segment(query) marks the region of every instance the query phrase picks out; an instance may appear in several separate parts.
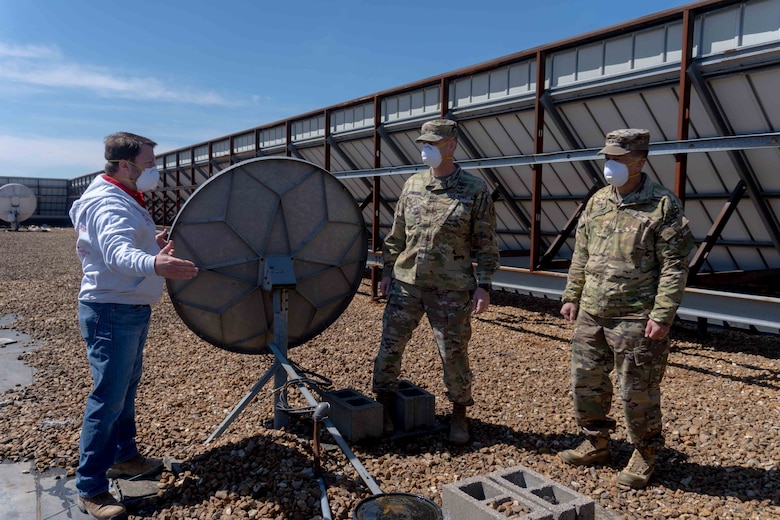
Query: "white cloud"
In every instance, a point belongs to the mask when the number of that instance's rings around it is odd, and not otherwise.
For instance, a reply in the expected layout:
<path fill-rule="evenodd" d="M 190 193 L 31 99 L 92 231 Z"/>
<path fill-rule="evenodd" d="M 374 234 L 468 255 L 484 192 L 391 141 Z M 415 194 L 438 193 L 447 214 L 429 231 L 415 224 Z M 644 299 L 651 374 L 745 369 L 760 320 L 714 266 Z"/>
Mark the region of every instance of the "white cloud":
<path fill-rule="evenodd" d="M 66 139 L 41 136 L 27 136 L 23 137 L 0 134 L 0 176 L 8 177 L 19 176 L 26 177 L 65 178 L 70 179 L 101 170 L 103 166 L 103 144 L 101 139 Z"/>
<path fill-rule="evenodd" d="M 0 42 L 0 57 L 5 56 L 19 58 L 28 58 L 33 59 L 37 58 L 48 59 L 59 59 L 62 55 L 58 48 L 40 45 L 13 45 Z"/>
<path fill-rule="evenodd" d="M 34 87 L 37 92 L 42 88 L 49 89 L 90 90 L 103 97 L 142 100 L 151 100 L 199 105 L 234 106 L 239 103 L 227 99 L 215 92 L 168 85 L 152 77 L 135 77 L 118 79 L 118 73 L 102 67 L 84 65 L 69 61 L 63 57 L 58 49 L 39 45 L 17 46 L 0 43 L 0 81 L 8 88 L 12 84 L 25 87 Z"/>

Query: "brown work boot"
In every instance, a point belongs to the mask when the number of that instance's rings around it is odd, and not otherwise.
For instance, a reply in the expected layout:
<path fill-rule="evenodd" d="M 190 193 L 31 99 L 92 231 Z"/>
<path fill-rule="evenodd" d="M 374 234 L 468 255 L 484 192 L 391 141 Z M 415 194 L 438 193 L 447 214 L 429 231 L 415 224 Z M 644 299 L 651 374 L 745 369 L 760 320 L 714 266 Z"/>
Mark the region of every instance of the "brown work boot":
<path fill-rule="evenodd" d="M 127 512 L 123 504 L 119 502 L 108 492 L 103 493 L 89 498 L 77 497 L 77 506 L 81 512 L 89 515 L 93 518 L 99 520 L 123 520 L 127 518 Z"/>
<path fill-rule="evenodd" d="M 449 442 L 455 445 L 465 445 L 469 440 L 468 424 L 466 412 L 467 407 L 464 405 L 454 404 L 451 419 L 451 424 L 449 436 Z"/>
<path fill-rule="evenodd" d="M 395 429 L 391 411 L 393 393 L 384 391 L 382 392 L 377 392 L 376 399 L 383 407 L 383 435 L 389 436 L 393 434 Z"/>
<path fill-rule="evenodd" d="M 559 457 L 566 463 L 579 466 L 590 466 L 596 464 L 607 464 L 611 461 L 611 456 L 609 448 L 609 437 L 605 436 L 597 436 L 587 435 L 582 443 L 577 448 L 565 450 L 559 453 Z"/>
<path fill-rule="evenodd" d="M 632 455 L 627 465 L 618 475 L 618 484 L 622 486 L 634 489 L 640 489 L 645 487 L 648 483 L 654 471 L 656 455 L 655 446 L 646 446 L 642 447 L 636 446 Z"/>
<path fill-rule="evenodd" d="M 152 476 L 162 471 L 163 467 L 163 463 L 160 459 L 146 458 L 137 453 L 134 457 L 124 462 L 115 464 L 107 471 L 106 476 L 113 479 L 120 478 L 127 478 L 125 479 L 148 477 Z"/>

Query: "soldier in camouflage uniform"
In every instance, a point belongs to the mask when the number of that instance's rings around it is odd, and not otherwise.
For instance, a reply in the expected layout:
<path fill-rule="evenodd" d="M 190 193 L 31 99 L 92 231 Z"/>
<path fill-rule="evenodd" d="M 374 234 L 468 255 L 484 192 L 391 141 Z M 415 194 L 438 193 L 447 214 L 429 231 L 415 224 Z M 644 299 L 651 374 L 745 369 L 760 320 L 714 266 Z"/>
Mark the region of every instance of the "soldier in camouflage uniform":
<path fill-rule="evenodd" d="M 425 312 L 430 322 L 442 361 L 445 387 L 453 408 L 449 440 L 454 444 L 465 444 L 469 440 L 466 407 L 472 405 L 472 373 L 469 366 L 468 345 L 471 335 L 471 313 L 483 313 L 489 305 L 492 277 L 499 265 L 499 253 L 495 228 L 495 210 L 486 184 L 480 179 L 460 169 L 452 160 L 457 145 L 458 127 L 454 121 L 439 119 L 424 123 L 417 141 L 423 143 L 422 158 L 430 169 L 412 176 L 406 181 L 397 204 L 392 228 L 384 241 L 383 252 L 384 268 L 379 290 L 389 296 L 383 319 L 383 334 L 373 373 L 373 390 L 384 407 L 384 433 L 391 434 L 394 430 L 390 409 L 392 392 L 397 390 L 402 358 L 406 345 Z M 472 251 L 477 264 L 476 269 L 472 266 Z"/>
<path fill-rule="evenodd" d="M 566 462 L 577 466 L 610 462 L 609 433 L 617 424 L 609 416 L 613 392 L 610 374 L 615 367 L 629 439 L 636 446 L 628 465 L 618 476 L 618 484 L 631 488 L 643 488 L 655 469 L 655 450 L 663 445 L 660 399 L 660 386 L 669 354 L 669 329 L 682 298 L 688 272 L 688 256 L 694 245 L 680 201 L 671 191 L 651 180 L 642 170 L 647 158 L 650 133 L 646 130 L 624 129 L 611 132 L 606 136 L 606 146 L 599 152 L 606 155 L 605 178 L 610 185 L 598 191 L 588 202 L 578 222 L 575 246 L 560 313 L 569 321 L 576 321 L 572 344 L 571 368 L 575 417 L 586 439 L 576 448 L 563 451 L 558 455 Z"/>

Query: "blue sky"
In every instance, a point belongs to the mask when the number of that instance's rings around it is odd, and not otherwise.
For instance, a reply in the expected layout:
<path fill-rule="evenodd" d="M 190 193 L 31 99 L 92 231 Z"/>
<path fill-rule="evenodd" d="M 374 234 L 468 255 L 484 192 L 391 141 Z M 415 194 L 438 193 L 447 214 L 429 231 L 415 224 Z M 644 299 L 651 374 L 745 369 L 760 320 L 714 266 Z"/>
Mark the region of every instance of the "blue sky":
<path fill-rule="evenodd" d="M 71 178 L 102 170 L 103 136 L 121 130 L 142 134 L 158 141 L 157 154 L 340 103 L 531 48 L 544 45 L 689 3 L 673 0 L 616 3 L 612 0 L 515 0 L 424 2 L 405 0 L 329 0 L 267 1 L 139 0 L 129 3 L 92 0 L 0 0 L 0 176 Z"/>

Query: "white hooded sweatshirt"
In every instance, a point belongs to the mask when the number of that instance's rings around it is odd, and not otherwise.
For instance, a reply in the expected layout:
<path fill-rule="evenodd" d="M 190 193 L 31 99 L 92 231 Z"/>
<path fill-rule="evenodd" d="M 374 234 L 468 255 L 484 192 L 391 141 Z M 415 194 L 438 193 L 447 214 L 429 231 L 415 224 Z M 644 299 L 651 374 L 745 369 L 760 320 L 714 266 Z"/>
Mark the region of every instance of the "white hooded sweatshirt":
<path fill-rule="evenodd" d="M 82 263 L 83 276 L 78 299 L 85 302 L 131 304 L 152 304 L 162 296 L 164 279 L 156 274 L 154 268 L 155 255 L 161 251 L 156 240 L 156 227 L 148 211 L 128 194 L 99 175 L 93 181 L 81 197 L 74 202 L 69 213 L 71 221 L 78 233 L 76 252 Z"/>

